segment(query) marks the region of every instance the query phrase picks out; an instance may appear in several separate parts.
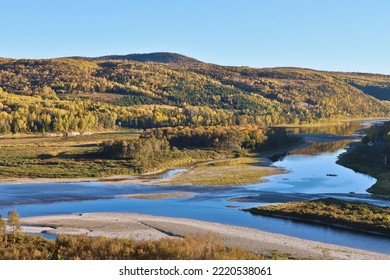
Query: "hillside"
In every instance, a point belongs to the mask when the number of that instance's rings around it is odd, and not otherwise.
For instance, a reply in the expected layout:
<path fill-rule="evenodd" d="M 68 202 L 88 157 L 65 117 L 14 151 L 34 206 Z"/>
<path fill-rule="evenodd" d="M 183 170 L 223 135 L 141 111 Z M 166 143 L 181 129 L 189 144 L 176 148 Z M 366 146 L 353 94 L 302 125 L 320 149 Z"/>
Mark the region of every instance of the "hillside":
<path fill-rule="evenodd" d="M 44 126 L 50 130 L 56 130 L 53 121 L 70 122 L 67 114 L 73 115 L 73 122 L 89 123 L 88 127 L 93 127 L 96 122 L 103 127 L 110 127 L 119 121 L 125 125 L 142 128 L 164 126 L 191 125 L 230 125 L 253 124 L 264 126 L 288 123 L 292 124 L 309 123 L 334 119 L 366 117 L 382 117 L 390 115 L 390 103 L 382 100 L 389 100 L 390 76 L 370 74 L 327 72 L 296 68 L 286 68 L 260 69 L 245 67 L 230 67 L 207 64 L 185 56 L 169 53 L 155 53 L 93 58 L 66 58 L 38 60 L 0 58 L 0 87 L 4 91 L 0 96 L 0 127 L 12 126 L 21 115 L 26 117 L 26 124 L 21 127 L 35 126 L 38 132 Z M 32 125 L 33 121 L 42 119 L 43 111 L 49 125 Z M 88 115 L 93 115 L 95 119 L 97 115 L 108 114 L 92 122 L 92 118 L 82 121 Z M 39 109 L 32 107 L 36 100 L 44 105 Z M 80 130 L 81 126 L 75 124 L 72 129 Z M 54 114 L 50 107 L 56 108 Z"/>
<path fill-rule="evenodd" d="M 345 74 L 343 75 L 346 82 L 362 91 L 367 94 L 372 96 L 380 100 L 390 100 L 390 85 L 389 76 L 384 75 L 364 74 L 354 73 L 349 74 Z"/>

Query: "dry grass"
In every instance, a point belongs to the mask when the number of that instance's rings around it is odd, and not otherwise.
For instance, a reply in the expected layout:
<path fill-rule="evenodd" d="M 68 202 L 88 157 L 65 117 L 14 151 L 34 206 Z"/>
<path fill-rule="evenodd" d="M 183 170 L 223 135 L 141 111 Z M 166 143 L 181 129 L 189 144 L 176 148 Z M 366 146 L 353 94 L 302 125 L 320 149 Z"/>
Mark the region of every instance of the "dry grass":
<path fill-rule="evenodd" d="M 8 244 L 0 247 L 0 259 L 27 260 L 119 260 L 211 260 L 245 260 L 264 259 L 265 256 L 260 255 L 249 252 L 241 248 L 226 248 L 220 238 L 214 235 L 201 235 L 187 236 L 183 238 L 163 238 L 157 241 L 147 241 L 137 242 L 131 239 L 111 239 L 103 237 L 71 236 L 59 236 L 56 241 L 51 241 L 40 237 L 34 236 L 20 235 L 15 244 L 8 242 Z"/>

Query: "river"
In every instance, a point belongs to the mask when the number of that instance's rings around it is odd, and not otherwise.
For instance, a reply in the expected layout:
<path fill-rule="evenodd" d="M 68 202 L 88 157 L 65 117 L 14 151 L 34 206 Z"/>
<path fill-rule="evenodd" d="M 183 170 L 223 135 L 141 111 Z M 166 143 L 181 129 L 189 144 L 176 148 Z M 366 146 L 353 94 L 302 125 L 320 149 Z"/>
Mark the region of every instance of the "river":
<path fill-rule="evenodd" d="M 360 136 L 359 131 L 372 123 L 353 121 L 330 126 L 319 126 L 308 128 L 290 129 L 290 133 L 298 133 L 314 141 L 311 145 L 297 149 L 277 158 L 273 165 L 286 169 L 287 173 L 267 177 L 267 182 L 249 185 L 226 187 L 190 186 L 151 186 L 93 182 L 63 183 L 0 184 L 0 212 L 4 217 L 10 209 L 16 209 L 22 217 L 42 215 L 95 212 L 130 212 L 172 217 L 187 218 L 253 228 L 329 243 L 390 254 L 390 238 L 319 225 L 276 218 L 256 216 L 239 209 L 265 204 L 290 201 L 297 201 L 325 197 L 334 197 L 361 201 L 384 206 L 390 206 L 390 201 L 375 198 L 365 191 L 376 181 L 372 177 L 352 171 L 336 164 L 337 156 L 344 152 L 347 144 Z M 163 192 L 191 192 L 190 197 L 151 200 L 122 198 L 120 194 L 157 193 Z M 170 170 L 165 176 L 171 176 L 185 170 Z M 346 137 L 340 141 L 333 135 Z"/>

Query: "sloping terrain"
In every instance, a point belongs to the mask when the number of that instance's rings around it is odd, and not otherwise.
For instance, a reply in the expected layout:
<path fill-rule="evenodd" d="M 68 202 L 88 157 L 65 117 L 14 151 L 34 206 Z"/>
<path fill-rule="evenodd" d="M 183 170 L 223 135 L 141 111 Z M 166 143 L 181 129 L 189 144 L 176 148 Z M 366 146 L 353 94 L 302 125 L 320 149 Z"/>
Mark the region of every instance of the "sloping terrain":
<path fill-rule="evenodd" d="M 254 124 L 264 126 L 280 124 L 298 124 L 346 118 L 371 117 L 384 117 L 390 115 L 390 105 L 387 101 L 390 82 L 390 76 L 369 74 L 327 72 L 296 68 L 284 68 L 260 69 L 245 67 L 232 67 L 209 64 L 181 55 L 170 53 L 156 53 L 92 58 L 84 58 L 78 57 L 40 60 L 0 58 L 0 88 L 8 94 L 8 101 L 4 98 L 0 99 L 1 122 L 6 122 L 10 115 L 26 105 L 15 102 L 10 104 L 10 96 L 14 94 L 35 98 L 39 97 L 41 101 L 74 102 L 75 111 L 82 100 L 90 105 L 82 105 L 84 111 L 106 113 L 116 112 L 116 116 L 107 117 L 110 126 L 115 121 L 142 128 L 161 126 L 194 125 L 231 125 Z M 57 105 L 66 111 L 69 106 Z M 30 112 L 35 110 L 30 108 L 24 108 Z M 19 112 L 19 115 L 23 115 L 29 112 Z M 57 116 L 48 113 L 52 119 Z M 83 116 L 77 116 L 79 122 Z"/>

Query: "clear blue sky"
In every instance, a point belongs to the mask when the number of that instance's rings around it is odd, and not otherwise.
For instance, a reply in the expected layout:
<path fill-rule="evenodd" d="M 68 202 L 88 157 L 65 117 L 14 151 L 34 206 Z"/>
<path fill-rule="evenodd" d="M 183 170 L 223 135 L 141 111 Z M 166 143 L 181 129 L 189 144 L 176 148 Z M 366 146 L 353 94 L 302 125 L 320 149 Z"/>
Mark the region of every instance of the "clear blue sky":
<path fill-rule="evenodd" d="M 143 53 L 160 51 L 177 52 L 208 62 L 224 65 L 244 65 L 258 67 L 293 66 L 327 70 L 370 72 L 390 74 L 390 0 L 384 0 L 188 0 L 105 0 L 0 0 L 0 56 L 16 58 L 47 58 L 79 55 L 84 56 L 97 56 L 113 54 Z"/>

